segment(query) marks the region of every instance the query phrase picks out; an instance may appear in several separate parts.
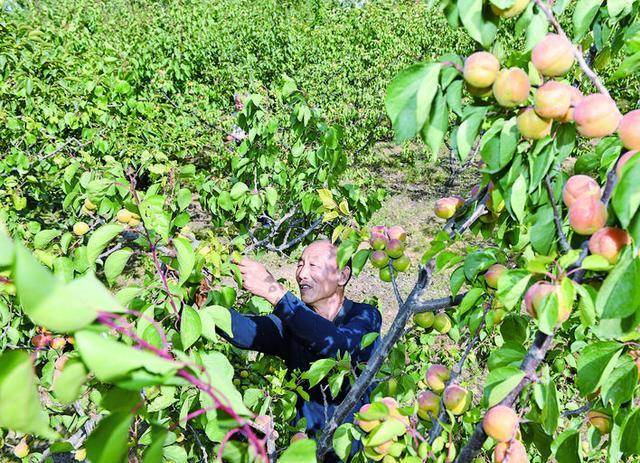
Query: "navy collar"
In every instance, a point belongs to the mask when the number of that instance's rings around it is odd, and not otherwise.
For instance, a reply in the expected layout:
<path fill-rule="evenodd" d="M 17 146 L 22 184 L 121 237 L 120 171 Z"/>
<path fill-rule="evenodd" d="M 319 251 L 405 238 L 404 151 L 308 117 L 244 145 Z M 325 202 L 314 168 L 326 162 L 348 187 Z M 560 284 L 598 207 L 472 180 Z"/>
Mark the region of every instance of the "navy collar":
<path fill-rule="evenodd" d="M 339 312 L 332 322 L 336 325 L 342 325 L 346 316 L 351 310 L 353 306 L 354 302 L 351 300 L 345 297 L 341 308 Z"/>

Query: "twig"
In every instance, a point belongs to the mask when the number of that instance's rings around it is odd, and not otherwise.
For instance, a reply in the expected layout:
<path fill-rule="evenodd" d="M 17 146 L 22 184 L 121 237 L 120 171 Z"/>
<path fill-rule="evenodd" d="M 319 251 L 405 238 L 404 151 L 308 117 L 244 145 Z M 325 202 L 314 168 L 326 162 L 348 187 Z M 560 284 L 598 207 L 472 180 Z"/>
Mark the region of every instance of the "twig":
<path fill-rule="evenodd" d="M 551 182 L 549 175 L 545 176 L 545 181 L 546 187 L 551 205 L 553 210 L 554 218 L 556 229 L 559 239 L 562 250 L 566 253 L 572 250 L 562 229 L 562 225 L 559 212 L 553 196 L 553 190 Z"/>
<path fill-rule="evenodd" d="M 591 403 L 587 403 L 577 409 L 571 410 L 566 410 L 562 412 L 560 416 L 566 418 L 577 415 L 581 415 L 582 414 L 590 409 L 592 405 Z"/>
<path fill-rule="evenodd" d="M 467 293 L 463 293 L 451 298 L 451 296 L 447 297 L 429 300 L 423 302 L 419 302 L 415 305 L 413 309 L 413 313 L 428 312 L 434 312 L 438 310 L 459 305 Z"/>
<path fill-rule="evenodd" d="M 395 269 L 393 268 L 391 258 L 388 263 L 388 267 L 391 275 L 392 284 L 395 296 L 399 307 L 401 307 L 405 304 L 400 293 L 397 282 L 396 278 Z"/>

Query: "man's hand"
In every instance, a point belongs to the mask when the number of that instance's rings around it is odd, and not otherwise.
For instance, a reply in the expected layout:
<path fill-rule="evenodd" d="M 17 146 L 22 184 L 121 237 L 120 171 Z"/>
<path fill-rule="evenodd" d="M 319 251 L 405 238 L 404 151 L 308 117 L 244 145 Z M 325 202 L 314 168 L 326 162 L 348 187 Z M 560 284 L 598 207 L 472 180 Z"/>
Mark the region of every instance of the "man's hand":
<path fill-rule="evenodd" d="M 262 264 L 244 257 L 240 262 L 236 262 L 241 272 L 243 280 L 243 288 L 255 295 L 262 297 L 275 306 L 282 298 L 286 294 L 287 290 L 284 286 L 277 282 L 273 276 Z"/>

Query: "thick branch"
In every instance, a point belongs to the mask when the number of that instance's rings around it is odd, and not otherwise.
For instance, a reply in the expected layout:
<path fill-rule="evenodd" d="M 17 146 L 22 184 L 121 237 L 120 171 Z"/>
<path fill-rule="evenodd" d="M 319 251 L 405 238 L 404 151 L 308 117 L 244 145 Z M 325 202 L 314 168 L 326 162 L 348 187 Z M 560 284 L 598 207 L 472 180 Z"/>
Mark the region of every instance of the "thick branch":
<path fill-rule="evenodd" d="M 459 305 L 467 293 L 463 293 L 458 295 L 454 297 L 447 297 L 418 302 L 413 309 L 413 313 L 428 312 L 434 312 L 445 308 Z"/>

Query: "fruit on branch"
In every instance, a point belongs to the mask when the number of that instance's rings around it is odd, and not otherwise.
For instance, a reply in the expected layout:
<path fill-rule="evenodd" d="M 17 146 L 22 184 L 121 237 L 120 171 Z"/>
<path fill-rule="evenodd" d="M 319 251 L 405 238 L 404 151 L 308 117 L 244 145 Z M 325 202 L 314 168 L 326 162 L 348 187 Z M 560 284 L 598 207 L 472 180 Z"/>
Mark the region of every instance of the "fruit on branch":
<path fill-rule="evenodd" d="M 356 418 L 355 423 L 357 425 L 366 432 L 370 432 L 381 423 L 379 420 L 373 420 L 369 421 Z M 367 412 L 371 405 L 372 404 L 365 404 L 360 408 L 359 413 L 363 414 Z"/>
<path fill-rule="evenodd" d="M 14 447 L 13 452 L 14 456 L 21 459 L 26 457 L 30 452 L 30 449 L 27 442 L 27 438 L 26 436 L 21 439 L 21 441 Z"/>
<path fill-rule="evenodd" d="M 51 336 L 47 334 L 38 334 L 34 336 L 33 336 L 31 340 L 31 343 L 34 347 L 39 348 L 43 348 L 49 346 L 52 340 Z"/>
<path fill-rule="evenodd" d="M 497 289 L 499 279 L 502 275 L 507 269 L 504 265 L 500 264 L 495 264 L 489 267 L 484 276 L 487 286 L 492 288 Z"/>
<path fill-rule="evenodd" d="M 410 259 L 405 255 L 403 255 L 398 258 L 394 260 L 393 259 L 392 265 L 394 269 L 398 272 L 403 272 L 407 270 L 410 266 Z"/>
<path fill-rule="evenodd" d="M 426 375 L 426 381 L 431 390 L 437 393 L 442 392 L 445 388 L 445 383 L 450 377 L 450 372 L 444 365 L 438 364 L 432 364 L 428 369 Z"/>
<path fill-rule="evenodd" d="M 580 198 L 589 197 L 600 199 L 602 191 L 598 183 L 590 177 L 585 175 L 575 175 L 569 178 L 563 189 L 563 201 L 566 206 L 570 208 L 575 201 Z"/>
<path fill-rule="evenodd" d="M 519 417 L 513 409 L 504 405 L 497 405 L 488 410 L 482 422 L 483 428 L 486 434 L 499 442 L 509 442 L 514 436 L 518 427 L 519 421 Z"/>
<path fill-rule="evenodd" d="M 600 229 L 605 225 L 607 218 L 607 210 L 605 205 L 598 199 L 591 197 L 583 197 L 575 201 L 569 209 L 569 222 L 572 229 L 577 233 L 583 235 L 591 235 Z"/>
<path fill-rule="evenodd" d="M 486 205 L 487 209 L 493 213 L 495 217 L 500 214 L 505 208 L 505 203 L 502 194 L 500 190 L 496 191 L 493 182 L 489 182 L 487 189 L 489 196 Z M 497 216 L 494 220 L 488 221 L 487 223 L 497 220 Z"/>
<path fill-rule="evenodd" d="M 575 62 L 574 48 L 570 41 L 566 38 L 557 34 L 549 33 L 533 47 L 531 55 L 531 61 L 539 72 L 545 76 L 553 77 L 565 75 Z"/>
<path fill-rule="evenodd" d="M 494 309 L 493 316 L 493 321 L 494 325 L 497 325 L 501 323 L 504 318 L 505 314 L 506 316 L 506 312 L 505 310 L 501 308 L 496 308 L 498 309 Z"/>
<path fill-rule="evenodd" d="M 52 339 L 50 343 L 50 347 L 56 350 L 63 350 L 66 345 L 66 339 L 63 337 L 57 337 Z"/>
<path fill-rule="evenodd" d="M 375 250 L 371 255 L 371 261 L 372 265 L 376 268 L 382 268 L 387 266 L 389 261 L 389 257 L 387 253 L 383 250 Z"/>
<path fill-rule="evenodd" d="M 540 308 L 545 298 L 549 295 L 557 291 L 557 286 L 548 282 L 540 281 L 532 285 L 525 294 L 524 299 L 525 309 L 532 318 L 536 319 L 538 315 L 538 308 Z"/>
<path fill-rule="evenodd" d="M 453 384 L 446 387 L 443 393 L 443 402 L 446 409 L 455 415 L 460 415 L 467 411 L 471 403 L 471 392 L 464 388 L 456 384 Z"/>
<path fill-rule="evenodd" d="M 465 86 L 470 95 L 476 98 L 486 98 L 491 97 L 493 93 L 492 86 L 481 88 L 474 87 L 465 82 Z"/>
<path fill-rule="evenodd" d="M 623 167 L 628 161 L 630 159 L 636 154 L 638 153 L 638 150 L 633 150 L 627 152 L 620 157 L 616 165 L 616 175 L 619 177 L 617 178 L 621 177 L 622 173 L 622 169 Z"/>
<path fill-rule="evenodd" d="M 387 234 L 390 240 L 399 240 L 403 242 L 406 241 L 407 236 L 406 232 L 403 227 L 399 226 L 392 226 L 387 230 Z"/>
<path fill-rule="evenodd" d="M 519 68 L 515 67 L 501 70 L 492 87 L 495 98 L 499 105 L 506 107 L 515 107 L 527 101 L 531 86 L 529 78 L 525 72 Z"/>
<path fill-rule="evenodd" d="M 494 451 L 494 461 L 497 463 L 527 463 L 529 460 L 524 446 L 521 441 L 515 439 L 509 442 L 499 442 Z"/>
<path fill-rule="evenodd" d="M 452 321 L 446 313 L 438 313 L 434 319 L 433 328 L 441 334 L 445 334 L 449 332 L 452 327 Z"/>
<path fill-rule="evenodd" d="M 126 209 L 123 209 L 119 210 L 116 216 L 116 220 L 121 223 L 124 224 L 128 224 L 130 220 L 131 220 L 133 216 L 131 212 Z"/>
<path fill-rule="evenodd" d="M 273 422 L 270 416 L 266 415 L 259 415 L 254 418 L 254 423 L 259 429 L 260 430 L 266 432 L 271 429 L 273 428 Z"/>
<path fill-rule="evenodd" d="M 392 276 L 390 271 L 388 267 L 384 267 L 379 269 L 379 277 L 382 281 L 387 282 L 391 282 L 392 280 Z"/>
<path fill-rule="evenodd" d="M 372 227 L 371 228 L 371 233 L 372 235 L 377 234 L 381 235 L 385 237 L 387 236 L 387 228 L 384 226 L 380 225 L 376 225 Z"/>
<path fill-rule="evenodd" d="M 523 137 L 527 139 L 534 140 L 542 139 L 550 134 L 552 123 L 551 119 L 545 119 L 539 116 L 533 108 L 526 108 L 520 112 L 516 119 L 518 129 Z"/>
<path fill-rule="evenodd" d="M 375 250 L 384 250 L 387 244 L 387 239 L 385 235 L 378 233 L 372 233 L 370 240 L 370 246 Z"/>
<path fill-rule="evenodd" d="M 631 239 L 628 233 L 623 229 L 612 227 L 604 227 L 593 234 L 589 241 L 589 249 L 592 254 L 602 256 L 611 264 L 615 264 L 623 247 L 631 244 Z"/>
<path fill-rule="evenodd" d="M 422 328 L 427 329 L 431 328 L 435 319 L 435 315 L 431 312 L 422 312 L 414 315 L 413 320 L 416 325 Z"/>
<path fill-rule="evenodd" d="M 561 117 L 556 120 L 563 123 L 570 122 L 574 122 L 574 109 L 578 102 L 582 100 L 584 96 L 581 91 L 577 88 L 572 86 L 567 85 L 570 95 L 570 107 L 566 113 Z"/>
<path fill-rule="evenodd" d="M 248 378 L 249 376 L 249 372 L 246 370 L 241 370 L 240 373 L 240 377 L 244 379 Z"/>
<path fill-rule="evenodd" d="M 134 214 L 130 220 L 128 221 L 128 225 L 131 227 L 136 227 L 141 223 L 140 218 L 140 217 Z"/>
<path fill-rule="evenodd" d="M 504 9 L 499 8 L 492 3 L 490 5 L 492 12 L 496 15 L 505 18 L 511 18 L 516 16 L 523 12 L 527 7 L 531 0 L 515 0 L 512 6 Z"/>
<path fill-rule="evenodd" d="M 92 211 L 97 209 L 97 205 L 94 204 L 89 198 L 85 198 L 83 205 L 85 209 L 89 210 L 87 211 Z"/>
<path fill-rule="evenodd" d="M 499 61 L 496 56 L 486 51 L 481 51 L 472 54 L 466 58 L 463 68 L 463 76 L 465 81 L 470 85 L 477 88 L 483 88 L 491 86 L 497 77 L 500 67 Z"/>
<path fill-rule="evenodd" d="M 386 250 L 389 257 L 396 259 L 401 257 L 404 253 L 405 247 L 403 242 L 397 239 L 392 239 L 387 243 Z"/>
<path fill-rule="evenodd" d="M 618 135 L 624 146 L 630 150 L 640 150 L 640 109 L 636 109 L 624 115 L 620 122 L 618 129 Z"/>
<path fill-rule="evenodd" d="M 86 234 L 89 230 L 89 226 L 87 223 L 83 222 L 78 222 L 73 225 L 73 233 L 78 236 L 82 236 Z"/>
<path fill-rule="evenodd" d="M 582 135 L 589 138 L 601 138 L 613 134 L 618 128 L 622 116 L 615 102 L 607 95 L 596 93 L 587 96 L 577 103 L 574 109 L 574 118 L 578 132 Z"/>
<path fill-rule="evenodd" d="M 564 117 L 570 109 L 572 93 L 569 89 L 569 86 L 563 83 L 555 81 L 549 81 L 538 88 L 534 96 L 534 107 L 535 111 L 541 118 L 550 119 L 559 119 Z"/>
<path fill-rule="evenodd" d="M 389 411 L 388 416 L 387 414 L 388 419 L 395 419 L 401 422 L 407 426 L 409 425 L 409 419 L 407 416 L 403 415 L 399 412 L 400 404 L 392 397 L 382 397 L 381 402 L 385 404 Z"/>
<path fill-rule="evenodd" d="M 74 459 L 77 461 L 82 461 L 86 460 L 87 452 L 85 448 L 80 448 L 74 452 Z"/>
<path fill-rule="evenodd" d="M 440 218 L 447 219 L 451 218 L 455 214 L 456 208 L 456 202 L 450 197 L 442 198 L 437 200 L 435 204 L 435 215 Z"/>
<path fill-rule="evenodd" d="M 417 397 L 418 407 L 418 411 L 417 413 L 419 417 L 425 420 L 431 421 L 430 413 L 433 417 L 437 417 L 440 410 L 440 396 L 439 396 L 431 391 L 422 391 Z"/>
<path fill-rule="evenodd" d="M 607 414 L 599 411 L 591 410 L 587 413 L 587 419 L 588 423 L 595 427 L 602 434 L 608 434 L 611 430 L 612 426 L 612 422 L 611 417 Z"/>
<path fill-rule="evenodd" d="M 296 433 L 291 437 L 290 442 L 291 444 L 297 441 L 303 440 L 308 438 L 308 436 L 303 432 L 300 432 Z"/>

